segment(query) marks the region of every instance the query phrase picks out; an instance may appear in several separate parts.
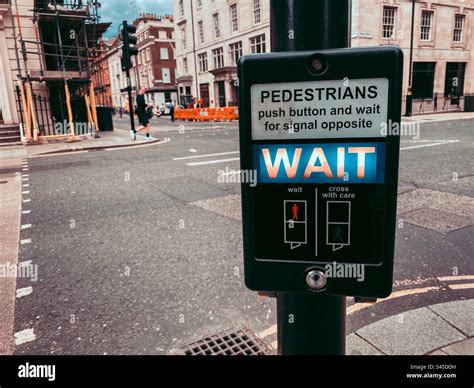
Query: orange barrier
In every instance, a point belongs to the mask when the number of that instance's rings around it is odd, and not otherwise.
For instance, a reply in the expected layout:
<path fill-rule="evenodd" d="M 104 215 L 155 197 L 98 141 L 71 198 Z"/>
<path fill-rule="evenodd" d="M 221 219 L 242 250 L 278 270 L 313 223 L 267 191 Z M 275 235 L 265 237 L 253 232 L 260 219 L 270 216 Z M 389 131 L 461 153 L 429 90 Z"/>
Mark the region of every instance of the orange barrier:
<path fill-rule="evenodd" d="M 183 120 L 203 122 L 208 121 L 230 121 L 239 119 L 238 108 L 236 107 L 225 107 L 221 108 L 202 108 L 180 109 L 175 109 L 174 114 L 174 120 Z"/>

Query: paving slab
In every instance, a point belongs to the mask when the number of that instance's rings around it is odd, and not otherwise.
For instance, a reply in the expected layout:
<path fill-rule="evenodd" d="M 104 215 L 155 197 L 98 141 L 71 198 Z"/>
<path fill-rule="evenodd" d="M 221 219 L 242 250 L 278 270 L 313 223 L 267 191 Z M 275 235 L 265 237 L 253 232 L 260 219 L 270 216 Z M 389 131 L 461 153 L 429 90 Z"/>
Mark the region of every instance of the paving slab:
<path fill-rule="evenodd" d="M 363 339 L 356 334 L 352 333 L 346 337 L 346 355 L 384 355 L 380 351 Z"/>
<path fill-rule="evenodd" d="M 463 228 L 472 224 L 472 218 L 461 216 L 447 212 L 442 211 L 429 208 L 422 208 L 404 214 L 403 219 L 404 221 L 414 225 L 429 229 L 435 230 L 441 233 L 446 233 Z"/>
<path fill-rule="evenodd" d="M 383 319 L 360 329 L 356 333 L 373 345 L 385 353 L 391 355 L 421 355 L 426 354 L 433 350 L 467 338 L 463 334 L 426 307 L 418 309 L 413 310 Z"/>
<path fill-rule="evenodd" d="M 466 196 L 426 189 L 416 189 L 402 194 L 398 196 L 398 203 L 397 214 L 403 214 L 422 208 L 427 208 L 450 213 L 463 217 L 469 217 L 473 224 L 474 204 L 474 198 Z"/>
<path fill-rule="evenodd" d="M 431 355 L 436 355 L 434 356 L 441 355 L 448 355 L 447 353 L 441 350 L 437 350 L 428 354 Z"/>
<path fill-rule="evenodd" d="M 462 300 L 438 304 L 429 306 L 430 309 L 457 328 L 469 337 L 474 337 L 474 298 L 469 300 Z"/>
<path fill-rule="evenodd" d="M 469 338 L 469 339 L 450 345 L 441 349 L 441 351 L 442 351 L 450 355 L 474 355 L 474 338 Z"/>

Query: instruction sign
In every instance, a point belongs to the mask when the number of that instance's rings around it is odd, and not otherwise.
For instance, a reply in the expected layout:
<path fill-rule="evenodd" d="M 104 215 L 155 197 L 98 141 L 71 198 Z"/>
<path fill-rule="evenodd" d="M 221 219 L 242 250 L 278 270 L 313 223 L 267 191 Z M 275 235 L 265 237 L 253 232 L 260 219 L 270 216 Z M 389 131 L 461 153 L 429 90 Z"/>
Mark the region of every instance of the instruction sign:
<path fill-rule="evenodd" d="M 253 290 L 277 292 L 315 292 L 352 296 L 387 296 L 392 286 L 399 148 L 399 137 L 387 132 L 387 126 L 400 121 L 403 54 L 397 47 L 329 50 L 317 52 L 297 52 L 245 57 L 239 62 L 241 163 L 243 171 L 252 171 L 257 179 L 257 185 L 242 182 L 245 275 L 246 285 Z M 322 289 L 311 289 L 306 277 L 311 271 L 318 271 L 327 278 Z M 307 69 L 315 54 L 327 62 L 327 71 L 317 76 Z"/>
<path fill-rule="evenodd" d="M 381 137 L 385 136 L 381 130 L 382 124 L 387 122 L 387 118 L 389 83 L 387 79 L 359 79 L 351 80 L 347 78 L 342 80 L 252 85 L 251 94 L 252 105 L 257 108 L 252 110 L 252 138 L 256 140 L 277 139 L 330 138 L 350 138 Z"/>

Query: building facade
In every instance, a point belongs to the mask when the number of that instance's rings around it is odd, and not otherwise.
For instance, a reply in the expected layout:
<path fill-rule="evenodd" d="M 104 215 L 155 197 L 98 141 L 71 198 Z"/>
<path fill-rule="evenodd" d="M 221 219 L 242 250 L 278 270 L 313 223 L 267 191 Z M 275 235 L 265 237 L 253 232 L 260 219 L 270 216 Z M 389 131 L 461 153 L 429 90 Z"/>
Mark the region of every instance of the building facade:
<path fill-rule="evenodd" d="M 92 81 L 94 85 L 96 96 L 96 104 L 100 106 L 109 107 L 113 107 L 112 93 L 110 72 L 109 65 L 109 58 L 111 49 L 117 39 L 116 38 L 110 39 L 103 38 L 100 42 L 94 60 L 92 67 Z"/>
<path fill-rule="evenodd" d="M 2 54 L 0 57 L 0 122 L 5 124 L 14 125 L 19 125 L 20 121 L 14 86 L 19 72 L 15 55 L 15 44 L 13 31 L 14 23 L 14 18 L 18 18 L 24 26 L 28 26 L 27 30 L 23 33 L 32 38 L 32 32 L 34 32 L 34 26 L 32 22 L 28 21 L 28 16 L 32 15 L 27 8 L 33 6 L 33 1 L 19 1 L 17 12 L 12 8 L 10 0 L 0 0 L 0 51 Z M 39 68 L 39 63 L 31 63 L 34 67 Z"/>
<path fill-rule="evenodd" d="M 436 111 L 464 110 L 464 96 L 474 94 L 474 0 L 445 0 L 423 1 L 415 0 L 413 38 L 413 71 L 411 91 L 413 98 L 413 113 L 428 113 Z M 405 99 L 410 90 L 410 55 L 412 8 L 413 2 L 409 0 L 353 0 L 352 47 L 392 44 L 400 46 L 405 53 L 403 94 Z"/>
<path fill-rule="evenodd" d="M 110 82 L 111 86 L 112 106 L 116 108 L 126 108 L 126 93 L 123 89 L 126 87 L 125 72 L 122 71 L 121 59 L 122 57 L 122 49 L 123 45 L 121 39 L 117 38 L 110 46 L 107 58 L 108 62 Z M 135 86 L 133 82 L 131 86 Z"/>
<path fill-rule="evenodd" d="M 84 133 L 75 133 L 76 128 L 82 128 L 86 131 L 90 130 L 86 99 L 91 79 L 91 70 L 92 56 L 102 35 L 111 23 L 98 23 L 98 4 L 68 3 L 58 0 L 45 1 L 41 0 L 0 0 L 0 46 L 2 54 L 0 61 L 0 103 L 3 122 L 18 125 L 28 142 L 37 142 L 50 137 L 70 136 L 72 130 L 75 135 Z"/>
<path fill-rule="evenodd" d="M 270 52 L 269 6 L 269 0 L 228 0 L 224 1 L 210 0 L 174 0 L 174 11 L 176 42 L 176 56 L 178 72 L 177 79 L 179 96 L 181 105 L 188 105 L 193 97 L 202 99 L 203 106 L 219 107 L 236 105 L 238 100 L 237 85 L 237 71 L 236 64 L 241 55 L 253 53 Z"/>
<path fill-rule="evenodd" d="M 138 39 L 137 45 L 139 52 L 137 56 L 132 58 L 133 67 L 130 71 L 130 82 L 134 91 L 141 86 L 145 87 L 145 97 L 148 104 L 159 107 L 163 104 L 177 101 L 176 70 L 174 28 L 173 17 L 169 15 L 159 16 L 152 14 L 143 14 L 133 22 L 137 29 L 136 35 Z M 126 76 L 121 67 L 122 47 L 121 39 L 117 39 L 109 50 L 108 60 L 111 83 L 111 94 L 114 107 L 120 107 L 128 110 L 128 96 L 126 90 Z"/>

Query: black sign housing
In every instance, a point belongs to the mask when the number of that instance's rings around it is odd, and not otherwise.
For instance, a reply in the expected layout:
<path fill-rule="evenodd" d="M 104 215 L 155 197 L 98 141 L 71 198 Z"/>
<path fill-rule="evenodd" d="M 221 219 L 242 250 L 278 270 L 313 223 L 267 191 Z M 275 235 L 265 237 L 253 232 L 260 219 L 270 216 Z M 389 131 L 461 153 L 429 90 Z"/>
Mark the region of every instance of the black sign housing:
<path fill-rule="evenodd" d="M 306 51 L 243 56 L 238 63 L 241 167 L 243 171 L 255 171 L 258 185 L 242 182 L 243 229 L 245 280 L 247 287 L 256 291 L 279 292 L 317 292 L 336 295 L 376 297 L 387 297 L 392 291 L 399 156 L 399 130 L 401 116 L 403 53 L 397 46 Z M 358 102 L 351 107 L 343 102 L 369 100 L 377 94 L 377 86 L 386 84 L 388 89 L 383 107 L 374 107 L 375 117 L 384 109 L 383 121 L 387 123 L 387 136 L 373 136 L 376 128 L 366 131 L 373 123 L 358 111 Z M 315 270 L 325 273 L 327 281 L 324 287 L 316 291 L 307 284 L 307 274 Z M 330 119 L 332 102 L 347 113 L 347 123 Z M 302 108 L 288 127 L 289 119 L 279 120 L 278 115 L 287 115 L 296 100 Z M 306 114 L 313 117 L 298 125 L 298 114 Z M 279 106 L 287 112 L 267 108 Z M 326 114 L 325 120 L 321 120 L 321 112 Z M 339 85 L 357 85 L 343 88 Z"/>

